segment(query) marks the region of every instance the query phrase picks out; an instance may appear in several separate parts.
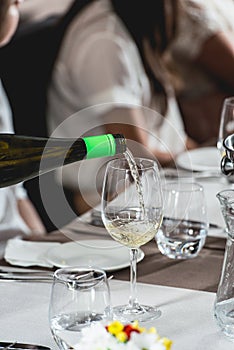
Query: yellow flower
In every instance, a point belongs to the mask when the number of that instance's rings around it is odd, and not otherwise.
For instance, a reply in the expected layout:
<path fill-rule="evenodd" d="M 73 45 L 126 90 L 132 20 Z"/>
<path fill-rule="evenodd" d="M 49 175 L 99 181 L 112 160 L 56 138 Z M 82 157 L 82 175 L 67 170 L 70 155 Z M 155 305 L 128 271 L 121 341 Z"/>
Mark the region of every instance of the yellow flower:
<path fill-rule="evenodd" d="M 123 342 L 123 343 L 127 341 L 128 337 L 126 333 L 124 332 L 120 332 L 116 334 L 116 339 L 117 337 L 118 341 Z"/>
<path fill-rule="evenodd" d="M 109 324 L 107 328 L 108 328 L 108 332 L 116 336 L 118 333 L 122 332 L 122 331 L 124 327 L 124 326 L 121 322 L 117 321 L 114 321 L 110 324 Z"/>
<path fill-rule="evenodd" d="M 155 328 L 156 327 L 152 327 L 148 329 L 147 333 L 156 334 L 157 334 L 157 332 Z"/>
<path fill-rule="evenodd" d="M 140 328 L 139 323 L 137 320 L 133 322 L 132 325 L 133 328 L 136 329 L 141 333 L 145 332 L 147 330 L 143 327 L 141 327 Z"/>
<path fill-rule="evenodd" d="M 164 347 L 165 345 L 166 350 L 170 350 L 171 349 L 172 341 L 170 339 L 163 337 L 162 340 Z"/>

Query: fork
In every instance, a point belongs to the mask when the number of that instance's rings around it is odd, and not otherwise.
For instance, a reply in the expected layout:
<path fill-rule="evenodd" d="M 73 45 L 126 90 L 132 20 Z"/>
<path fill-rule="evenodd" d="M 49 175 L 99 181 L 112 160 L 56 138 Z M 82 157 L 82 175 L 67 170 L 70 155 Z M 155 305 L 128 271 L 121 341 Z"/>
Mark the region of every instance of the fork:
<path fill-rule="evenodd" d="M 10 268 L 6 267 L 6 268 L 2 267 L 1 269 L 0 267 L 0 280 L 3 281 L 35 281 L 33 282 L 39 281 L 43 282 L 50 281 L 53 279 L 53 273 L 52 271 L 34 270 L 29 270 L 17 268 Z"/>
<path fill-rule="evenodd" d="M 17 343 L 16 341 L 3 348 L 1 349 L 4 350 L 8 350 L 9 349 Z"/>
<path fill-rule="evenodd" d="M 0 281 L 15 282 L 50 282 L 54 279 L 53 278 L 52 276 L 38 276 L 20 275 L 22 276 L 11 274 L 13 275 L 11 275 L 4 274 L 0 275 Z"/>

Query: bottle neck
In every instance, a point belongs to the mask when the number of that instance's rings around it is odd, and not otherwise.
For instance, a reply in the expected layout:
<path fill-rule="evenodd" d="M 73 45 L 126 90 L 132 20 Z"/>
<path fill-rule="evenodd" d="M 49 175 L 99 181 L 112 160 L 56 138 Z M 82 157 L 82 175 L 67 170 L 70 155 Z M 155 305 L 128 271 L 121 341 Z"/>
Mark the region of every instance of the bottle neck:
<path fill-rule="evenodd" d="M 125 152 L 126 148 L 126 142 L 124 137 L 120 134 L 104 134 L 106 135 L 102 135 L 89 137 L 82 138 L 85 144 L 87 153 L 86 155 L 86 159 L 98 158 L 103 157 L 113 156 L 117 154 Z"/>
<path fill-rule="evenodd" d="M 114 140 L 115 138 L 116 148 L 116 154 L 124 154 L 122 153 L 126 152 L 127 147 L 126 142 L 126 140 L 123 134 L 113 134 Z"/>

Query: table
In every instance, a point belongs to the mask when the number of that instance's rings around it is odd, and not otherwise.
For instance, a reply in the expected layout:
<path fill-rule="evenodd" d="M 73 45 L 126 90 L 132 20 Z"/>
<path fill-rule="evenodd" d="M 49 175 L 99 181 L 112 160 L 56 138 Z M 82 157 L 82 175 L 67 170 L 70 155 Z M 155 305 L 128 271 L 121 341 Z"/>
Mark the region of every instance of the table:
<path fill-rule="evenodd" d="M 166 257 L 161 254 L 158 249 L 154 239 L 140 248 L 146 253 L 144 259 L 138 264 L 137 275 L 137 281 L 149 284 L 159 284 L 167 286 L 185 288 L 204 291 L 216 292 L 220 277 L 223 262 L 226 240 L 225 238 L 213 237 L 208 236 L 205 245 L 200 253 L 196 258 L 189 260 L 173 260 Z M 63 233 L 59 232 L 55 232 L 45 237 L 39 238 L 43 241 L 51 241 L 66 242 L 72 239 L 75 240 L 105 238 L 111 238 L 106 232 L 103 235 L 103 229 L 95 228 L 95 234 L 80 232 L 83 224 L 75 221 L 62 229 Z M 113 274 L 115 278 L 122 280 L 129 281 L 129 267 L 123 269 L 108 273 L 108 275 Z M 2 259 L 0 259 L 0 265 L 9 265 Z M 39 237 L 32 237 L 29 239 L 38 241 Z M 73 230 L 74 227 L 79 227 L 78 232 Z"/>
<path fill-rule="evenodd" d="M 166 336 L 170 338 L 174 341 L 173 350 L 232 350 L 234 344 L 221 334 L 215 323 L 212 310 L 215 296 L 214 293 L 195 291 L 185 289 L 138 283 L 139 301 L 151 304 L 157 304 L 162 311 L 162 315 L 158 320 L 145 324 L 147 328 L 150 326 L 155 326 L 161 336 Z M 51 347 L 51 349 L 56 350 L 57 347 L 50 333 L 48 319 L 48 309 L 51 287 L 50 283 L 12 283 L 0 282 L 1 315 L 0 318 L 0 339 L 3 341 L 13 341 L 37 343 Z M 121 301 L 127 301 L 129 292 L 129 283 L 124 281 L 110 280 L 112 301 L 113 305 L 117 305 Z"/>
<path fill-rule="evenodd" d="M 197 258 L 189 260 L 171 260 L 161 254 L 157 248 L 154 240 L 140 248 L 145 252 L 145 258 L 138 266 L 138 282 L 157 284 L 168 286 L 185 288 L 206 291 L 216 292 L 221 272 L 226 241 L 226 235 L 224 231 L 225 224 L 221 212 L 219 203 L 216 194 L 220 191 L 227 188 L 234 188 L 234 185 L 228 184 L 225 178 L 221 178 L 218 182 L 216 177 L 215 179 L 199 179 L 199 183 L 203 185 L 207 202 L 209 222 L 222 228 L 217 233 L 222 237 L 213 237 L 214 234 L 213 229 L 209 230 L 209 235 L 206 240 L 206 244 Z M 99 235 L 106 238 L 109 236 L 104 229 L 100 228 L 87 227 L 83 222 L 90 222 L 90 214 L 85 214 L 80 220 L 78 218 L 60 230 L 71 239 L 87 239 L 87 234 L 96 233 L 92 238 L 97 238 Z M 122 280 L 129 280 L 129 268 L 114 272 L 115 277 Z"/>
<path fill-rule="evenodd" d="M 149 324 L 155 326 L 161 336 L 167 336 L 174 341 L 173 350 L 230 350 L 234 348 L 234 344 L 225 337 L 219 330 L 213 317 L 213 305 L 222 267 L 226 239 L 224 233 L 222 237 L 207 237 L 206 244 L 197 258 L 189 260 L 171 260 L 163 256 L 158 250 L 154 240 L 142 247 L 146 257 L 138 265 L 138 294 L 140 302 L 158 305 L 162 311 L 162 317 Z M 1 313 L 0 320 L 0 340 L 40 343 L 49 346 L 53 349 L 57 349 L 50 333 L 48 321 L 48 308 L 51 285 L 47 283 L 22 283 L 0 282 Z M 113 306 L 122 301 L 127 301 L 129 293 L 129 268 L 113 272 L 114 279 L 110 281 Z M 71 239 L 87 239 L 87 232 L 82 231 L 82 223 L 75 221 L 61 229 L 64 234 L 55 231 L 45 238 L 49 241 L 61 241 L 65 242 Z M 89 237 L 104 237 L 101 229 L 96 228 Z M 216 213 L 219 207 L 212 211 L 216 219 Z M 218 191 L 213 189 L 212 192 L 214 196 Z M 1 264 L 7 264 L 2 259 Z"/>
<path fill-rule="evenodd" d="M 138 264 L 137 273 L 137 281 L 140 282 L 150 284 L 159 284 L 167 286 L 185 288 L 204 291 L 216 292 L 217 290 L 221 272 L 226 241 L 226 238 L 211 237 L 207 237 L 205 245 L 200 253 L 196 258 L 189 260 L 175 260 L 169 259 L 160 253 L 154 240 L 140 248 L 146 253 L 144 259 Z M 75 233 L 69 237 L 57 232 L 46 237 L 41 238 L 41 240 L 45 241 L 67 242 L 72 237 L 77 240 L 98 238 L 98 234 L 94 236 L 80 233 L 79 234 Z M 129 267 L 112 272 L 108 272 L 108 276 L 113 274 L 115 278 L 122 280 L 129 281 Z M 0 261 L 0 265 L 9 266 L 3 258 Z M 38 241 L 39 237 L 32 237 L 29 239 Z M 99 238 L 103 238 L 102 234 Z"/>
<path fill-rule="evenodd" d="M 147 244 L 141 247 L 145 254 L 145 258 L 138 265 L 138 282 L 185 288 L 206 291 L 216 292 L 221 272 L 226 241 L 226 237 L 209 237 L 208 235 L 205 245 L 199 255 L 195 259 L 187 260 L 173 260 L 166 257 L 161 254 L 158 249 L 154 239 Z M 109 235 L 104 229 L 100 228 L 86 227 L 78 218 L 61 230 L 64 234 L 58 233 L 52 234 L 47 237 L 48 240 L 61 241 L 89 239 L 100 238 L 110 239 Z M 129 281 L 129 267 L 115 272 L 113 274 L 115 278 Z"/>
<path fill-rule="evenodd" d="M 204 291 L 216 292 L 222 268 L 225 242 L 225 239 L 211 238 L 207 237 L 207 243 L 197 258 L 189 260 L 171 260 L 161 254 L 155 246 L 154 242 L 142 247 L 142 249 L 145 253 L 145 258 L 138 266 L 138 279 L 137 277 L 138 282 L 156 284 L 156 285 L 160 284 L 166 286 L 185 288 Z M 116 272 L 115 277 L 122 280 L 129 280 L 129 273 L 127 268 Z"/>
<path fill-rule="evenodd" d="M 221 334 L 213 318 L 213 304 L 216 292 L 222 266 L 225 243 L 225 238 L 207 237 L 206 244 L 197 258 L 190 260 L 172 260 L 165 257 L 159 252 L 154 240 L 142 247 L 145 253 L 145 258 L 138 265 L 138 281 L 137 285 L 139 302 L 158 305 L 162 311 L 161 318 L 149 324 L 156 327 L 160 335 L 170 337 L 174 342 L 173 350 L 188 350 L 189 343 L 189 350 L 233 349 L 234 345 Z M 0 282 L 0 297 L 1 301 L 0 324 L 0 340 L 38 343 L 49 346 L 55 350 L 56 346 L 50 333 L 48 319 L 48 312 L 51 284 L 47 283 L 36 283 Z M 114 305 L 128 300 L 129 290 L 129 267 L 113 273 L 114 279 L 110 281 L 112 301 Z M 57 232 L 47 236 L 48 241 L 67 241 L 68 237 Z M 73 233 L 77 239 L 88 238 L 86 233 Z M 71 223 L 64 231 L 68 232 L 75 223 Z M 7 265 L 2 259 L 1 263 Z"/>

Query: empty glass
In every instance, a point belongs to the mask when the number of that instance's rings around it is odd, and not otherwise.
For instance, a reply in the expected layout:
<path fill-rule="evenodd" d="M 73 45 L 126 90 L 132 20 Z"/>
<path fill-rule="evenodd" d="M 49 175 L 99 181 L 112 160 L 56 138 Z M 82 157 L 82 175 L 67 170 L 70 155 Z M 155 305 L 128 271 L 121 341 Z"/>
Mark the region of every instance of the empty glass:
<path fill-rule="evenodd" d="M 162 254 L 174 259 L 188 259 L 196 257 L 204 245 L 207 234 L 208 228 L 207 211 L 203 188 L 200 184 L 194 182 L 190 183 L 170 182 L 172 183 L 166 183 L 163 188 L 164 202 L 164 218 L 160 229 L 155 237 L 158 247 Z"/>
<path fill-rule="evenodd" d="M 65 268 L 59 269 L 55 272 L 50 301 L 49 316 L 51 331 L 56 342 L 60 349 L 65 350 L 73 348 L 74 345 L 79 343 L 79 339 L 81 330 L 97 322 L 107 323 L 112 319 L 112 315 L 110 303 L 110 291 L 106 274 L 103 270 L 96 268 L 81 268 Z"/>

